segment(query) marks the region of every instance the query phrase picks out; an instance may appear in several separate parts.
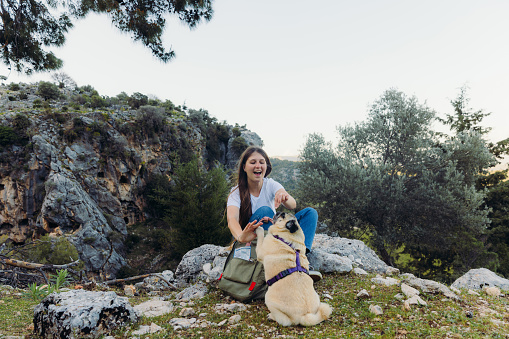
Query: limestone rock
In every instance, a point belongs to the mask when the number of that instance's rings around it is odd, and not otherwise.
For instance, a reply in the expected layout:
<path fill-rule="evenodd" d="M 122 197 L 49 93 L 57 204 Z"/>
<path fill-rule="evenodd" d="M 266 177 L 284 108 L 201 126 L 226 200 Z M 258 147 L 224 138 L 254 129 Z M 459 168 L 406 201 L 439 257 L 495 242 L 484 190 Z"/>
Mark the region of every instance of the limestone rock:
<path fill-rule="evenodd" d="M 371 281 L 375 283 L 380 285 L 389 286 L 397 285 L 401 282 L 399 280 L 389 277 L 383 278 L 382 276 L 378 275 L 376 277 L 371 279 Z"/>
<path fill-rule="evenodd" d="M 364 289 L 363 289 L 356 295 L 356 299 L 369 299 L 371 297 L 368 291 Z"/>
<path fill-rule="evenodd" d="M 208 287 L 203 282 L 199 282 L 187 288 L 186 288 L 180 292 L 176 295 L 176 299 L 179 300 L 186 301 L 194 299 L 199 299 L 203 297 L 207 294 L 208 290 Z"/>
<path fill-rule="evenodd" d="M 176 279 L 182 284 L 186 284 L 190 283 L 195 280 L 202 271 L 203 266 L 207 263 L 213 262 L 215 258 L 223 249 L 223 247 L 209 244 L 205 244 L 186 253 L 181 260 L 175 272 Z"/>
<path fill-rule="evenodd" d="M 366 271 L 372 273 L 384 273 L 391 272 L 393 275 L 394 269 L 386 264 L 378 257 L 374 251 L 359 240 L 354 240 L 338 237 L 333 237 L 323 234 L 316 234 L 313 243 L 312 253 L 318 249 L 325 252 L 343 257 L 347 257 L 351 256 L 356 259 L 360 259 L 361 264 L 360 267 Z M 310 262 L 314 267 L 314 264 L 310 258 Z"/>
<path fill-rule="evenodd" d="M 418 289 L 424 293 L 437 294 L 442 294 L 450 299 L 459 300 L 460 298 L 446 286 L 440 283 L 431 280 L 418 278 L 411 274 L 408 273 L 400 275 L 400 278 L 403 278 L 403 282 L 404 282 L 410 286 Z"/>
<path fill-rule="evenodd" d="M 416 289 L 404 283 L 401 284 L 401 289 L 404 294 L 407 298 L 411 298 L 412 297 L 420 294 L 420 292 Z"/>
<path fill-rule="evenodd" d="M 316 270 L 327 273 L 335 272 L 344 273 L 350 272 L 353 268 L 351 260 L 349 258 L 335 254 L 328 253 L 320 249 L 313 249 L 307 256 L 311 266 Z"/>
<path fill-rule="evenodd" d="M 152 299 L 147 301 L 140 304 L 134 306 L 133 308 L 140 316 L 144 316 L 149 318 L 158 316 L 173 312 L 175 306 L 169 301 L 165 301 L 157 299 Z"/>
<path fill-rule="evenodd" d="M 382 308 L 378 305 L 370 305 L 369 307 L 369 311 L 374 314 L 377 315 L 382 315 L 383 313 L 383 312 Z"/>
<path fill-rule="evenodd" d="M 410 305 L 420 305 L 427 306 L 427 303 L 423 300 L 418 295 L 414 295 L 406 301 Z"/>
<path fill-rule="evenodd" d="M 458 288 L 464 288 L 468 289 L 479 290 L 484 287 L 482 286 L 497 287 L 503 290 L 509 291 L 509 280 L 501 277 L 496 274 L 488 269 L 484 268 L 480 268 L 478 269 L 473 269 L 469 270 L 466 274 L 456 280 L 452 285 L 453 287 Z"/>
<path fill-rule="evenodd" d="M 81 290 L 74 290 L 69 292 L 57 293 L 52 293 L 34 308 L 34 330 L 37 335 L 43 338 L 95 338 L 108 333 L 118 327 L 130 323 L 137 321 L 138 317 L 136 313 L 126 298 L 120 297 L 113 292 L 96 292 Z"/>
<path fill-rule="evenodd" d="M 142 336 L 140 335 L 156 333 L 162 330 L 162 327 L 161 327 L 154 323 L 150 323 L 152 324 L 148 326 L 147 325 L 143 325 L 137 330 L 132 332 L 133 335 Z"/>
<path fill-rule="evenodd" d="M 485 293 L 491 296 L 496 297 L 500 296 L 501 294 L 501 290 L 497 287 L 487 287 L 485 288 L 484 289 Z"/>
<path fill-rule="evenodd" d="M 364 270 L 358 267 L 355 267 L 353 270 L 354 273 L 358 275 L 367 275 L 368 273 Z"/>

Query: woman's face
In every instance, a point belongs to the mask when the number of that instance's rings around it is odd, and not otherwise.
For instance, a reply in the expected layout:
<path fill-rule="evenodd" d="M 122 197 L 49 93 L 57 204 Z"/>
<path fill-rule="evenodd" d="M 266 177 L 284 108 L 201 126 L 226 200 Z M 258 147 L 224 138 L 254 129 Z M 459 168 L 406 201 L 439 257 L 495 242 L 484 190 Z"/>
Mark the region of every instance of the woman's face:
<path fill-rule="evenodd" d="M 258 182 L 262 181 L 265 175 L 267 168 L 266 160 L 260 153 L 255 152 L 250 155 L 245 164 L 243 168 L 247 175 L 248 181 L 253 181 Z"/>

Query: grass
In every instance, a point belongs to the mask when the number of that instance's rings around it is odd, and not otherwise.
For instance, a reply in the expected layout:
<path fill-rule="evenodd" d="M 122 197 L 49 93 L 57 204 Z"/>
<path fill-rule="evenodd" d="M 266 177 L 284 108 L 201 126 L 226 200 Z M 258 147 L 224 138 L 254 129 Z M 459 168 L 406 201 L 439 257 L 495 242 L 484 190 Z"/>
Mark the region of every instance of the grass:
<path fill-rule="evenodd" d="M 117 330 L 111 334 L 116 338 L 130 338 L 132 332 L 142 325 L 156 324 L 162 327 L 163 331 L 153 334 L 142 335 L 143 338 L 304 338 L 509 338 L 509 299 L 507 295 L 502 297 L 491 297 L 481 292 L 481 297 L 470 295 L 464 291 L 461 296 L 462 301 L 451 301 L 440 295 L 420 295 L 429 305 L 419 307 L 414 305 L 410 311 L 405 311 L 402 306 L 402 302 L 393 297 L 401 291 L 399 286 L 387 287 L 373 284 L 369 279 L 373 276 L 364 277 L 349 275 L 330 274 L 325 276 L 315 287 L 322 301 L 329 303 L 334 309 L 330 319 L 314 327 L 283 327 L 267 319 L 268 311 L 263 301 L 258 301 L 248 304 L 247 310 L 238 313 L 241 317 L 241 321 L 234 325 L 213 326 L 175 330 L 169 323 L 171 319 L 180 317 L 179 313 L 183 307 L 192 307 L 196 313 L 192 317 L 203 319 L 216 324 L 231 317 L 232 313 L 222 314 L 215 309 L 216 304 L 231 303 L 231 299 L 225 296 L 218 290 L 211 288 L 211 292 L 202 299 L 183 304 L 174 300 L 176 308 L 172 313 L 153 318 L 143 318 L 137 323 Z M 2 295 L 3 303 L 0 303 L 0 335 L 25 335 L 29 337 L 31 333 L 28 327 L 32 320 L 32 308 L 36 303 L 21 295 Z M 356 300 L 355 296 L 362 289 L 368 290 L 372 298 L 365 300 Z M 367 310 L 371 304 L 380 305 L 384 314 L 376 316 Z M 146 295 L 129 299 L 133 305 L 147 300 Z M 20 315 L 13 314 L 13 310 L 19 310 Z M 469 318 L 466 312 L 471 312 L 474 316 Z M 328 294 L 333 300 L 325 298 Z"/>

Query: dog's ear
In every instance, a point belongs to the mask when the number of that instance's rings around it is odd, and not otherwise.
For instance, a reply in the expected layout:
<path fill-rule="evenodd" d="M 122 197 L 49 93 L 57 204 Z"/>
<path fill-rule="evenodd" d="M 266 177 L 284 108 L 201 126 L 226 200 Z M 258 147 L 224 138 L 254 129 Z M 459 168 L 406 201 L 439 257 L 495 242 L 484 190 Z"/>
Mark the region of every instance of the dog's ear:
<path fill-rule="evenodd" d="M 298 225 L 296 220 L 292 219 L 293 220 L 289 220 L 286 224 L 286 228 L 292 233 L 296 232 L 298 229 Z"/>
<path fill-rule="evenodd" d="M 284 219 L 285 217 L 285 213 L 283 212 L 277 212 L 273 219 L 275 222 L 279 217 L 280 219 L 280 217 Z"/>

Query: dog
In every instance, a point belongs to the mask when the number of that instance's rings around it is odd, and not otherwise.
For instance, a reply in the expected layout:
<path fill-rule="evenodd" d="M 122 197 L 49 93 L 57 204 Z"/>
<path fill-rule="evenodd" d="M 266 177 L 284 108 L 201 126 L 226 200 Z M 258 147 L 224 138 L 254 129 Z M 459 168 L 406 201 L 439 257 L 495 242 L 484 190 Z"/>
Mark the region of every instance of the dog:
<path fill-rule="evenodd" d="M 313 280 L 307 272 L 309 267 L 304 240 L 305 236 L 296 218 L 289 213 L 279 213 L 273 218 L 274 223 L 269 229 L 265 237 L 263 227 L 256 228 L 257 240 L 256 248 L 257 260 L 263 262 L 266 280 L 269 286 L 265 296 L 265 303 L 270 312 L 269 318 L 284 326 L 298 325 L 313 326 L 329 318 L 332 312 L 330 305 L 321 302 L 313 286 Z"/>

